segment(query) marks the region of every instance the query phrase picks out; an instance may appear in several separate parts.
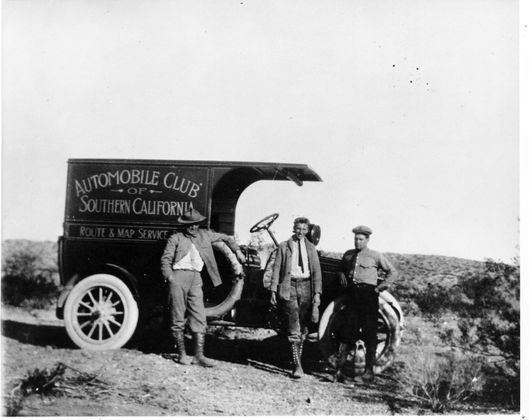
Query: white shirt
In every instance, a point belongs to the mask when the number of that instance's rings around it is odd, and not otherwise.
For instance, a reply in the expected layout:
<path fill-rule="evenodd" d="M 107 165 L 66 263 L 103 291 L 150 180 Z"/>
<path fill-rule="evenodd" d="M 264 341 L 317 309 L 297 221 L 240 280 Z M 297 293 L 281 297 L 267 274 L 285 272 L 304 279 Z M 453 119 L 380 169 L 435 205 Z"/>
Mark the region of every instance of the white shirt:
<path fill-rule="evenodd" d="M 305 241 L 305 237 L 301 241 L 293 240 L 293 245 L 291 267 L 291 277 L 296 278 L 310 278 L 310 272 L 308 264 L 308 259 Z M 299 247 L 301 248 L 301 256 L 302 258 L 303 272 L 298 264 Z"/>
<path fill-rule="evenodd" d="M 204 265 L 204 263 L 194 244 L 191 244 L 190 250 L 180 261 L 173 263 L 173 270 L 190 270 L 194 271 L 201 272 Z"/>

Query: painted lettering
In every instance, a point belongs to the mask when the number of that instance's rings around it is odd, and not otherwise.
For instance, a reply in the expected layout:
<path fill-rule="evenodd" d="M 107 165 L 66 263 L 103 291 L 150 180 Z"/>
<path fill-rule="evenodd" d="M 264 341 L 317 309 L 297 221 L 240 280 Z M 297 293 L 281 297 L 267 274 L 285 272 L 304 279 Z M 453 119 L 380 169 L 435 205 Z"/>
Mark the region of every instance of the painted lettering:
<path fill-rule="evenodd" d="M 180 176 L 173 172 L 168 172 L 164 177 L 163 181 L 163 185 L 167 188 L 179 192 L 183 194 L 187 194 L 191 198 L 196 198 L 201 187 L 200 185 L 188 179 L 184 178 L 180 178 Z"/>
<path fill-rule="evenodd" d="M 168 235 L 168 231 L 166 230 L 150 229 L 146 229 L 140 228 L 138 231 L 138 238 L 140 239 L 155 240 L 167 239 Z"/>
<path fill-rule="evenodd" d="M 194 208 L 192 202 L 181 202 L 158 200 L 144 200 L 139 197 L 132 201 L 132 210 L 134 214 L 143 215 L 141 214 L 153 215 L 176 216 L 182 215 L 187 211 Z"/>
<path fill-rule="evenodd" d="M 193 183 L 189 193 L 189 197 L 192 198 L 196 198 L 200 189 L 200 185 Z"/>
<path fill-rule="evenodd" d="M 77 197 L 79 197 L 97 189 L 102 188 L 106 188 L 115 185 L 136 185 L 140 184 L 152 186 L 158 186 L 159 180 L 160 172 L 155 170 L 135 169 L 122 169 L 124 170 L 109 171 L 91 175 L 81 180 L 75 180 L 75 189 Z"/>
<path fill-rule="evenodd" d="M 80 229 L 80 237 L 91 238 L 105 238 L 106 236 L 106 228 L 104 227 L 97 227 L 81 226 Z"/>
<path fill-rule="evenodd" d="M 112 199 L 90 199 L 86 194 L 80 197 L 79 213 L 90 213 L 125 214 L 130 214 L 131 210 L 131 205 L 130 200 Z"/>
<path fill-rule="evenodd" d="M 116 237 L 119 238 L 129 239 L 133 238 L 135 233 L 135 229 L 131 228 L 118 228 Z"/>

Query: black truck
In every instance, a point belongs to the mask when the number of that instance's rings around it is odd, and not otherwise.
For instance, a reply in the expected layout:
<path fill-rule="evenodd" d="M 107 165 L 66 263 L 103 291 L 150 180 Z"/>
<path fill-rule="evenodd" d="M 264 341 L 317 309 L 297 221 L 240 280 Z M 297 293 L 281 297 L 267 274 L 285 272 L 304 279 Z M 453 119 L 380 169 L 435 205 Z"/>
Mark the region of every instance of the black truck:
<path fill-rule="evenodd" d="M 69 159 L 63 235 L 59 239 L 59 268 L 63 290 L 58 299 L 57 316 L 64 321 L 68 335 L 78 347 L 96 350 L 116 349 L 126 344 L 140 323 L 164 307 L 167 299 L 160 270 L 160 258 L 168 237 L 177 230 L 176 218 L 192 207 L 207 217 L 202 226 L 233 236 L 237 202 L 243 191 L 250 185 L 260 180 L 291 181 L 300 186 L 307 181 L 322 181 L 317 173 L 305 164 L 255 162 L 95 159 Z M 224 283 L 214 289 L 204 269 L 204 296 L 208 322 L 244 326 L 281 328 L 275 322 L 274 308 L 270 306 L 270 274 L 275 252 L 262 262 L 258 251 L 248 246 L 241 247 L 248 260 L 242 267 L 228 248 L 220 242 L 214 251 Z M 320 323 L 310 336 L 320 342 L 323 353 L 331 364 L 335 364 L 338 345 L 333 328 L 340 324 L 345 304 L 336 275 L 339 260 L 325 257 L 320 254 L 323 282 Z M 400 306 L 393 296 L 386 291 L 380 294 L 379 327 L 379 341 L 376 370 L 380 371 L 389 365 L 399 344 L 404 320 Z M 277 242 L 269 228 L 279 215 L 273 214 L 262 219 L 251 228 L 251 232 L 267 230 L 277 247 Z M 319 225 L 311 225 L 308 238 L 317 246 L 321 232 Z"/>

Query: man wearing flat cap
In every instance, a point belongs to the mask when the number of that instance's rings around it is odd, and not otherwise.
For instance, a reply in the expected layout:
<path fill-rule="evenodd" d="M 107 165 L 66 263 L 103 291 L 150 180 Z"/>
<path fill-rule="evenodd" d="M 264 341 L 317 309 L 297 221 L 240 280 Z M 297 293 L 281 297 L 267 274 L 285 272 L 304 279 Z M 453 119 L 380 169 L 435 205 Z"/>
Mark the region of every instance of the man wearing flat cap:
<path fill-rule="evenodd" d="M 361 225 L 353 229 L 355 245 L 355 249 L 347 250 L 342 258 L 338 275 L 340 283 L 345 289 L 347 295 L 350 299 L 351 309 L 357 328 L 345 340 L 341 356 L 348 353 L 350 346 L 354 345 L 355 337 L 362 336 L 366 350 L 366 365 L 362 379 L 371 382 L 374 378 L 374 368 L 376 360 L 378 311 L 379 307 L 378 300 L 379 293 L 387 289 L 392 280 L 396 278 L 397 274 L 396 270 L 389 260 L 382 253 L 372 250 L 367 247 L 372 231 L 369 227 Z M 387 275 L 382 282 L 378 282 L 378 272 L 379 268 Z"/>
<path fill-rule="evenodd" d="M 211 367 L 216 365 L 211 359 L 204 357 L 203 351 L 205 338 L 206 318 L 203 297 L 201 272 L 204 265 L 215 287 L 222 283 L 213 252 L 212 243 L 222 241 L 234 252 L 241 263 L 245 263 L 245 257 L 232 237 L 205 229 L 199 229 L 199 225 L 207 219 L 197 211 L 192 209 L 177 219 L 183 230 L 172 235 L 168 240 L 161 258 L 161 270 L 164 278 L 169 286 L 170 327 L 178 357 L 177 362 L 185 365 L 193 363 L 206 367 Z M 189 326 L 194 338 L 195 354 L 193 360 L 186 354 L 184 336 L 185 316 L 187 310 Z"/>

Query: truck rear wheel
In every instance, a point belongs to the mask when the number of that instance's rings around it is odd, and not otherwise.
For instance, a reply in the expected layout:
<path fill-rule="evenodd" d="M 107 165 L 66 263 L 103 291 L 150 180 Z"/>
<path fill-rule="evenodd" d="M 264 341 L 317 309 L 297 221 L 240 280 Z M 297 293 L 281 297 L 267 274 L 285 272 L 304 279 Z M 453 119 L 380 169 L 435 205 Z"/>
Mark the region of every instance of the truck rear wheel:
<path fill-rule="evenodd" d="M 120 348 L 130 339 L 135 330 L 138 320 L 138 309 L 137 304 L 129 289 L 122 280 L 115 276 L 107 274 L 97 274 L 85 278 L 73 287 L 66 300 L 64 310 L 64 320 L 67 333 L 74 343 L 80 347 L 92 350 L 107 350 Z"/>
<path fill-rule="evenodd" d="M 381 296 L 379 299 L 379 311 L 377 333 L 377 337 L 378 343 L 376 353 L 376 358 L 375 373 L 379 373 L 389 366 L 393 360 L 395 355 L 396 349 L 399 346 L 402 332 L 398 315 L 391 305 L 386 302 Z M 321 317 L 319 328 L 319 337 L 320 347 L 325 358 L 331 366 L 336 367 L 340 342 L 339 343 L 337 331 L 343 328 L 346 317 L 346 298 L 343 296 L 336 299 L 328 305 Z M 365 364 L 365 347 L 357 344 L 356 348 L 351 349 L 351 353 L 347 360 L 350 360 L 355 366 L 356 371 L 363 368 Z"/>

